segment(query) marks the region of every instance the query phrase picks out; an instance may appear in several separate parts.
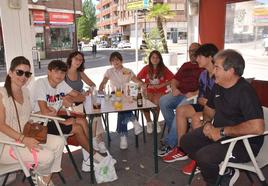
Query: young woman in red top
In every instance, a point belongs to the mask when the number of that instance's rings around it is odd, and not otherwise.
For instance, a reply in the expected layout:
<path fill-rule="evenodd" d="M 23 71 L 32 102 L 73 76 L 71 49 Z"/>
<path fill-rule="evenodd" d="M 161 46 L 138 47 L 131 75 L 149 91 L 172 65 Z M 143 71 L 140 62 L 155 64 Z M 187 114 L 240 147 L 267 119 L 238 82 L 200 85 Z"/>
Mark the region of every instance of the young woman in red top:
<path fill-rule="evenodd" d="M 159 100 L 162 95 L 166 94 L 167 89 L 167 85 L 169 85 L 171 80 L 174 76 L 172 72 L 164 65 L 162 56 L 161 55 L 159 51 L 155 50 L 150 53 L 149 58 L 149 64 L 144 67 L 138 74 L 137 77 L 144 80 L 147 85 L 147 93 L 148 99 L 158 106 L 157 109 L 157 117 L 158 119 L 159 111 Z M 148 111 L 144 111 L 144 114 L 147 121 L 147 133 L 151 134 L 153 130 L 152 125 L 152 121 L 150 117 L 150 112 Z M 161 129 L 159 125 L 157 125 L 157 132 L 160 133 Z"/>

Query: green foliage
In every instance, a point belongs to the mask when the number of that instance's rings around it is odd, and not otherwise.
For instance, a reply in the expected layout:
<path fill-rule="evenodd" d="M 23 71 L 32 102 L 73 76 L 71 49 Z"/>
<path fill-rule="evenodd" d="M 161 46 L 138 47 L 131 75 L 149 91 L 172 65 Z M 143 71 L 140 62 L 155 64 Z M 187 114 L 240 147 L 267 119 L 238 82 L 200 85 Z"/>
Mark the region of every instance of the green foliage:
<path fill-rule="evenodd" d="M 96 12 L 94 4 L 93 5 L 92 0 L 84 0 L 83 5 L 83 14 L 80 18 L 79 17 L 77 21 L 78 29 L 78 38 L 79 40 L 83 40 L 83 38 L 87 38 L 88 39 L 92 38 L 92 32 L 96 27 L 96 19 L 95 12 Z"/>
<path fill-rule="evenodd" d="M 161 53 L 164 52 L 162 41 L 162 38 L 160 38 L 160 34 L 157 28 L 153 28 L 150 32 L 145 35 L 144 34 L 144 38 L 147 48 L 146 50 L 145 48 L 145 54 L 144 63 L 147 64 L 149 59 L 148 59 L 151 52 L 151 51 L 156 50 L 157 50 Z"/>
<path fill-rule="evenodd" d="M 172 18 L 176 15 L 175 14 L 170 8 L 168 4 L 155 4 L 150 10 L 147 15 L 147 19 L 156 19 L 157 23 L 157 27 L 163 46 L 164 53 L 168 53 L 168 49 L 166 39 L 163 28 L 163 22 L 167 22 L 165 21 Z"/>

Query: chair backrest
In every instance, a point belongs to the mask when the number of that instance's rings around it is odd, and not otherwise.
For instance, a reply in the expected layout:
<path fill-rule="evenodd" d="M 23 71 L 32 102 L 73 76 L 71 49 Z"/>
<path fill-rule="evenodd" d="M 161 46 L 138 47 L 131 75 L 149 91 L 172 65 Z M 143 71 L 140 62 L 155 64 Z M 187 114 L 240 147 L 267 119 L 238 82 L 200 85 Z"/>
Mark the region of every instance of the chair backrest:
<path fill-rule="evenodd" d="M 267 156 L 268 152 L 268 136 L 267 134 L 264 138 L 264 142 L 262 147 L 259 153 L 256 158 L 257 161 L 260 168 L 261 168 L 267 165 L 268 164 L 268 160 Z M 263 107 L 264 118 L 265 124 L 265 131 L 268 131 L 268 109 L 267 107 Z"/>

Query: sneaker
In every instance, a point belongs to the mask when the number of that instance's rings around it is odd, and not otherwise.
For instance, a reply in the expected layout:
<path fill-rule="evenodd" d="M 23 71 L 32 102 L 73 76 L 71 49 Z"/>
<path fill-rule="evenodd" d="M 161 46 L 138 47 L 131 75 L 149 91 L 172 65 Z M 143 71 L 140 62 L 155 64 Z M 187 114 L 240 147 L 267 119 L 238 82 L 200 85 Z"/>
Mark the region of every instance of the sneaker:
<path fill-rule="evenodd" d="M 158 151 L 158 155 L 159 157 L 163 157 L 169 153 L 172 149 L 170 146 L 162 145 L 162 147 L 160 147 Z"/>
<path fill-rule="evenodd" d="M 181 160 L 185 160 L 189 157 L 178 147 L 176 147 L 170 151 L 167 155 L 163 157 L 163 161 L 169 163 L 169 162 L 173 162 Z"/>
<path fill-rule="evenodd" d="M 228 168 L 223 176 L 221 181 L 220 186 L 233 186 L 239 177 L 239 173 L 240 174 L 238 169 Z"/>
<path fill-rule="evenodd" d="M 186 164 L 182 169 L 182 172 L 187 175 L 191 175 L 194 168 L 196 167 L 196 169 L 195 170 L 194 174 L 196 174 L 200 173 L 200 170 L 198 166 L 197 168 L 196 165 L 196 161 L 195 160 L 191 160 L 190 163 Z"/>
<path fill-rule="evenodd" d="M 143 130 L 142 126 L 140 124 L 136 119 L 134 122 L 133 120 L 134 131 L 135 135 L 139 135 Z"/>
<path fill-rule="evenodd" d="M 158 122 L 157 125 L 157 133 L 160 133 L 161 132 L 161 128 Z"/>
<path fill-rule="evenodd" d="M 85 172 L 90 172 L 90 158 L 86 159 L 88 160 L 83 160 L 82 165 L 82 171 Z"/>
<path fill-rule="evenodd" d="M 107 149 L 104 142 L 102 141 L 99 143 L 98 144 L 99 152 L 102 153 L 108 152 L 107 151 Z"/>
<path fill-rule="evenodd" d="M 126 149 L 128 148 L 127 137 L 124 135 L 120 137 L 120 149 L 123 149 L 121 150 Z"/>
<path fill-rule="evenodd" d="M 152 122 L 147 122 L 147 132 L 148 134 L 152 134 L 153 130 L 152 124 L 153 126 Z"/>

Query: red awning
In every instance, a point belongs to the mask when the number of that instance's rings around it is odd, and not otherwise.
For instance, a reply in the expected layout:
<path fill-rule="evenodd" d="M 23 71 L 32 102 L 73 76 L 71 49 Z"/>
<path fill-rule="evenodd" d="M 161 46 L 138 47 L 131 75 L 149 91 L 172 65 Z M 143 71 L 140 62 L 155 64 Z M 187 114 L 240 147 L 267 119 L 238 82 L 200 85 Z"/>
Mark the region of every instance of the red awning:
<path fill-rule="evenodd" d="M 44 24 L 45 22 L 45 12 L 41 10 L 33 10 L 32 12 L 33 20 L 34 24 Z"/>

